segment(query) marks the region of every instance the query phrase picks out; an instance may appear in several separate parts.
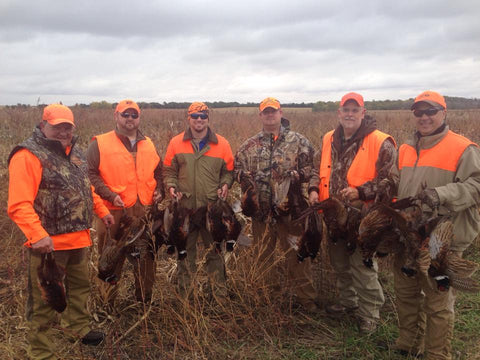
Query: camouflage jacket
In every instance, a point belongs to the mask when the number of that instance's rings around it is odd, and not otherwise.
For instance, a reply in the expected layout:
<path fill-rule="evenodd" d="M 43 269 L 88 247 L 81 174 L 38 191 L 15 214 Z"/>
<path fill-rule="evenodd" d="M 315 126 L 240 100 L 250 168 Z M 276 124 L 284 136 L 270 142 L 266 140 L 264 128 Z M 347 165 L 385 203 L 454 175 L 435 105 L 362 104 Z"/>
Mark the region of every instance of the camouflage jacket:
<path fill-rule="evenodd" d="M 273 199 L 274 195 L 272 185 L 275 182 L 280 182 L 288 176 L 290 176 L 290 171 L 297 171 L 300 177 L 300 183 L 308 183 L 314 171 L 313 161 L 314 149 L 310 142 L 307 138 L 296 132 L 291 131 L 289 121 L 286 119 L 282 118 L 280 132 L 278 137 L 275 141 L 274 135 L 263 131 L 245 141 L 238 150 L 235 157 L 235 177 L 238 182 L 241 182 L 244 176 L 251 176 L 255 183 L 259 201 L 260 209 L 260 214 L 258 214 L 258 220 L 265 220 L 271 213 L 273 209 Z"/>
<path fill-rule="evenodd" d="M 377 129 L 375 119 L 366 115 L 360 127 L 354 135 L 349 139 L 345 141 L 343 128 L 340 124 L 333 133 L 333 138 L 331 154 L 331 167 L 332 165 L 329 191 L 330 195 L 338 195 L 342 189 L 348 187 L 347 174 L 354 159 L 365 136 Z M 396 164 L 397 155 L 395 144 L 389 140 L 385 140 L 381 147 L 376 164 L 377 176 L 376 178 L 357 187 L 360 200 L 375 200 L 378 192 L 390 198 L 396 194 L 396 190 L 398 183 L 398 170 Z M 318 191 L 319 181 L 318 173 L 317 171 L 311 179 L 309 186 L 309 191 L 313 190 Z M 379 183 L 383 187 L 381 192 L 378 191 Z M 382 201 L 387 199 L 377 199 Z M 321 159 L 321 155 L 317 157 Z"/>
<path fill-rule="evenodd" d="M 56 235 L 84 230 L 90 228 L 93 217 L 93 199 L 89 180 L 87 174 L 86 160 L 80 150 L 75 147 L 76 138 L 73 139 L 70 154 L 66 154 L 60 142 L 46 138 L 37 126 L 32 136 L 13 149 L 9 157 L 9 161 L 14 154 L 22 148 L 26 148 L 38 158 L 42 165 L 42 179 L 33 206 L 41 221 L 43 228 L 51 235 Z"/>

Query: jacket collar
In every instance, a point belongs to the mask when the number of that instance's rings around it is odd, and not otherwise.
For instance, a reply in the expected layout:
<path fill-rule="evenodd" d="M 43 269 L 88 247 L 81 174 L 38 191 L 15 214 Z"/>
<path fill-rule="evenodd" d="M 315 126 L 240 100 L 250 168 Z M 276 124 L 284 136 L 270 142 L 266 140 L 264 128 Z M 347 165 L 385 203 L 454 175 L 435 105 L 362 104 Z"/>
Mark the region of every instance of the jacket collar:
<path fill-rule="evenodd" d="M 51 150 L 67 156 L 67 155 L 63 146 L 60 141 L 46 138 L 42 131 L 41 130 L 39 125 L 37 125 L 34 130 L 33 133 L 33 139 L 39 144 Z M 77 141 L 78 137 L 79 136 L 73 136 L 72 139 L 71 146 L 72 151 Z M 73 153 L 72 152 L 71 150 L 69 154 Z"/>

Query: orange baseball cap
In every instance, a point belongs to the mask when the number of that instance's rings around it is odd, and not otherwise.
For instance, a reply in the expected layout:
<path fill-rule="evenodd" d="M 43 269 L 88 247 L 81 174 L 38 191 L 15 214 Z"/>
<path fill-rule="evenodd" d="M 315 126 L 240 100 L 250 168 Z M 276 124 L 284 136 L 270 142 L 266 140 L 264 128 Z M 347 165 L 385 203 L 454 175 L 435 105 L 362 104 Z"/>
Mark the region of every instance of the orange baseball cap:
<path fill-rule="evenodd" d="M 120 112 L 121 113 L 128 109 L 133 109 L 137 111 L 140 115 L 140 109 L 136 102 L 133 102 L 135 101 L 128 99 L 126 99 L 119 102 L 116 107 L 116 112 Z"/>
<path fill-rule="evenodd" d="M 343 106 L 346 102 L 350 100 L 354 100 L 359 106 L 364 107 L 364 101 L 363 96 L 359 94 L 354 92 L 352 92 L 345 94 L 342 98 L 340 104 L 340 106 Z"/>
<path fill-rule="evenodd" d="M 446 103 L 444 97 L 440 94 L 436 92 L 432 91 L 424 91 L 415 98 L 414 103 L 411 108 L 413 111 L 417 103 L 421 102 L 425 102 L 433 106 L 437 106 L 439 105 L 443 107 L 445 109 L 447 108 Z"/>
<path fill-rule="evenodd" d="M 46 121 L 52 125 L 56 125 L 62 123 L 67 123 L 71 124 L 75 127 L 74 121 L 74 117 L 72 111 L 68 107 L 61 104 L 50 104 L 44 108 L 43 113 L 42 120 Z"/>
<path fill-rule="evenodd" d="M 272 97 L 267 97 L 260 103 L 259 108 L 260 112 L 261 112 L 265 109 L 270 107 L 276 110 L 280 109 L 281 107 L 280 102 L 276 99 Z"/>
<path fill-rule="evenodd" d="M 209 110 L 208 106 L 205 103 L 201 102 L 194 102 L 189 106 L 188 111 L 188 115 L 190 115 L 197 112 L 208 112 Z"/>

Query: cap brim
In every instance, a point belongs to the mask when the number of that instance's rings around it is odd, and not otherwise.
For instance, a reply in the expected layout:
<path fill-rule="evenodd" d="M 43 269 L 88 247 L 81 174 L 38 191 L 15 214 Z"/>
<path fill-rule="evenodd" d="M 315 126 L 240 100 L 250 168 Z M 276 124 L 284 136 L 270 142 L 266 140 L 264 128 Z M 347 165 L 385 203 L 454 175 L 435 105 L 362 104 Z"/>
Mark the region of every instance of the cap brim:
<path fill-rule="evenodd" d="M 421 100 L 416 102 L 411 106 L 411 110 L 414 110 L 418 104 L 422 103 L 426 103 L 430 105 L 435 107 L 439 107 L 443 109 L 445 108 L 440 104 L 436 102 L 427 100 Z"/>

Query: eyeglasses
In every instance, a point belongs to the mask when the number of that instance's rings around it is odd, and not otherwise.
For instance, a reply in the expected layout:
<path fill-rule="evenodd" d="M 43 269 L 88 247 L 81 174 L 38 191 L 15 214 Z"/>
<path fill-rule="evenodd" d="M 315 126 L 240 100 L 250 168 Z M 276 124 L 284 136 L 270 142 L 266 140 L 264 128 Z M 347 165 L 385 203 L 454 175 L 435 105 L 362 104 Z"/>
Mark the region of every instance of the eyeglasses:
<path fill-rule="evenodd" d="M 414 116 L 418 118 L 422 117 L 423 115 L 432 116 L 436 115 L 440 110 L 441 109 L 432 108 L 428 108 L 430 109 L 422 110 L 417 109 L 413 111 Z"/>
<path fill-rule="evenodd" d="M 346 108 L 348 107 L 343 107 L 342 106 L 341 111 L 346 114 L 351 112 L 351 113 L 355 114 L 359 112 L 360 112 L 361 108 L 360 107 Z"/>
<path fill-rule="evenodd" d="M 200 119 L 204 120 L 208 118 L 208 114 L 202 113 L 194 113 L 190 115 L 191 118 L 196 120 L 196 119 L 200 118 Z"/>
<path fill-rule="evenodd" d="M 126 113 L 124 112 L 120 114 L 123 118 L 127 118 L 131 117 L 132 119 L 136 119 L 140 116 L 136 113 Z"/>

